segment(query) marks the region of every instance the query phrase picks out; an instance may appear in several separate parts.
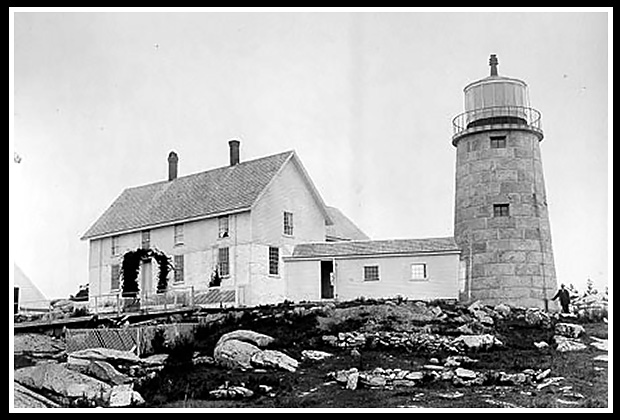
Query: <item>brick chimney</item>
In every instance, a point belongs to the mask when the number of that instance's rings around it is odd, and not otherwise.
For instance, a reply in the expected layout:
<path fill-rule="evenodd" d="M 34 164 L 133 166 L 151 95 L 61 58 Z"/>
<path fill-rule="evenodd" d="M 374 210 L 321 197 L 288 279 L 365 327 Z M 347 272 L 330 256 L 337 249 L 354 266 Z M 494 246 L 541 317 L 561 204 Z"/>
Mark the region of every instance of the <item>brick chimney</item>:
<path fill-rule="evenodd" d="M 234 166 L 238 164 L 239 164 L 239 153 L 240 141 L 238 140 L 234 140 L 234 139 L 229 141 L 230 162 L 230 166 Z"/>
<path fill-rule="evenodd" d="M 173 151 L 172 150 L 169 154 L 168 159 L 168 181 L 171 181 L 177 178 L 178 172 L 178 155 Z"/>

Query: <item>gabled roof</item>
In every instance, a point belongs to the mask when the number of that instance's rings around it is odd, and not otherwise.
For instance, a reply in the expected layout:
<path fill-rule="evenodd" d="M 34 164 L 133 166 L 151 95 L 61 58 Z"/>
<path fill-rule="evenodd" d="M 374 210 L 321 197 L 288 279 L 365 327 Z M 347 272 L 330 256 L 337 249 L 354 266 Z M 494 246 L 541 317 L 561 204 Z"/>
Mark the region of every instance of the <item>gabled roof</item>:
<path fill-rule="evenodd" d="M 171 181 L 166 181 L 125 189 L 121 194 L 93 225 L 87 231 L 81 239 L 100 237 L 185 221 L 213 217 L 218 215 L 249 210 L 286 163 L 293 158 L 300 168 L 315 197 L 323 208 L 324 213 L 328 219 L 327 211 L 322 201 L 293 151 L 288 151 L 282 153 L 243 162 L 233 166 L 226 166 L 199 173 L 181 177 Z"/>
<path fill-rule="evenodd" d="M 369 240 L 370 238 L 357 226 L 337 208 L 329 206 L 327 206 L 327 210 L 334 224 L 326 226 L 326 236 L 327 240 Z"/>
<path fill-rule="evenodd" d="M 365 256 L 376 256 L 401 254 L 405 255 L 412 254 L 452 252 L 461 252 L 453 237 L 446 237 L 444 238 L 404 239 L 328 242 L 299 244 L 295 246 L 293 253 L 292 258 L 342 257 Z"/>
<path fill-rule="evenodd" d="M 14 286 L 20 288 L 20 294 L 19 298 L 20 304 L 27 303 L 29 307 L 48 307 L 48 302 L 44 294 L 40 290 L 32 281 L 21 269 L 21 268 L 14 263 Z"/>

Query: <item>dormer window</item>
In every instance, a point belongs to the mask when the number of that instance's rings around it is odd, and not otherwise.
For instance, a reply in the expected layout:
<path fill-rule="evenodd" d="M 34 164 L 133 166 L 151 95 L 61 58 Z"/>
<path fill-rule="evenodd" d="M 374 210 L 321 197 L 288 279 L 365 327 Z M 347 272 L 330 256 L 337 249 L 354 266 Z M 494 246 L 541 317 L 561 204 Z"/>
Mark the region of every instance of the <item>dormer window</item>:
<path fill-rule="evenodd" d="M 218 237 L 221 238 L 225 238 L 229 237 L 230 232 L 229 229 L 229 216 L 222 216 L 218 218 L 219 224 L 219 230 Z"/>

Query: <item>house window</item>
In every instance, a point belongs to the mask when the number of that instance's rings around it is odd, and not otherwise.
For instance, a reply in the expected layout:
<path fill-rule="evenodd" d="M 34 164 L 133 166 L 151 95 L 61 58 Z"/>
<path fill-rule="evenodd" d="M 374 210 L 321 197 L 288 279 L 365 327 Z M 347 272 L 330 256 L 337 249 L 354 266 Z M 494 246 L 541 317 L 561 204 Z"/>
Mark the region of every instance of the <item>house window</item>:
<path fill-rule="evenodd" d="M 278 275 L 279 273 L 279 248 L 277 247 L 269 247 L 269 274 L 272 275 Z"/>
<path fill-rule="evenodd" d="M 364 266 L 364 281 L 379 281 L 379 266 L 377 265 L 374 265 L 370 266 Z"/>
<path fill-rule="evenodd" d="M 284 211 L 283 216 L 283 231 L 285 235 L 293 236 L 293 213 Z"/>
<path fill-rule="evenodd" d="M 150 247 L 150 230 L 146 230 L 141 232 L 141 247 L 144 249 L 149 249 Z"/>
<path fill-rule="evenodd" d="M 174 244 L 177 245 L 182 245 L 184 242 L 184 225 L 182 224 L 176 224 L 178 225 L 174 225 Z"/>
<path fill-rule="evenodd" d="M 417 263 L 411 265 L 411 280 L 425 280 L 427 279 L 427 275 L 426 264 L 424 263 Z"/>
<path fill-rule="evenodd" d="M 175 255 L 174 258 L 174 283 L 182 283 L 184 280 L 184 256 L 182 255 Z"/>
<path fill-rule="evenodd" d="M 230 272 L 229 271 L 229 248 L 228 247 L 224 248 L 219 248 L 218 253 L 218 266 L 219 276 L 224 277 L 229 276 Z"/>
<path fill-rule="evenodd" d="M 219 217 L 219 230 L 218 237 L 221 238 L 225 238 L 229 237 L 229 216 L 221 216 L 223 217 Z"/>
<path fill-rule="evenodd" d="M 494 204 L 493 209 L 494 218 L 495 217 L 505 217 L 509 216 L 509 204 Z"/>
<path fill-rule="evenodd" d="M 506 136 L 493 136 L 491 137 L 490 138 L 490 146 L 492 149 L 505 148 L 506 148 Z"/>
<path fill-rule="evenodd" d="M 112 236 L 111 241 L 111 252 L 112 256 L 114 256 L 118 255 L 120 251 L 119 244 L 119 236 Z"/>
<path fill-rule="evenodd" d="M 111 284 L 110 289 L 111 291 L 115 291 L 119 290 L 120 282 L 120 265 L 115 264 L 111 266 Z"/>

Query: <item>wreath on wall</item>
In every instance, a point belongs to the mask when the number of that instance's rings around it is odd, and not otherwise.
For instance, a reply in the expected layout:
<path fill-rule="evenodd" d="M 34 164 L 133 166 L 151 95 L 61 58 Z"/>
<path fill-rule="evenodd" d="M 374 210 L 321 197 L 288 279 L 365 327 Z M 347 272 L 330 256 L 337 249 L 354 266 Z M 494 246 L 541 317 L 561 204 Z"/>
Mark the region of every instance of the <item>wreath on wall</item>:
<path fill-rule="evenodd" d="M 159 269 L 157 287 L 157 293 L 162 293 L 166 291 L 168 286 L 168 274 L 172 271 L 173 267 L 171 260 L 165 253 L 156 249 L 152 249 L 138 248 L 139 249 L 127 251 L 123 256 L 121 267 L 122 289 L 123 296 L 137 296 L 140 288 L 137 280 L 141 263 L 145 261 L 153 259 L 158 263 Z"/>

